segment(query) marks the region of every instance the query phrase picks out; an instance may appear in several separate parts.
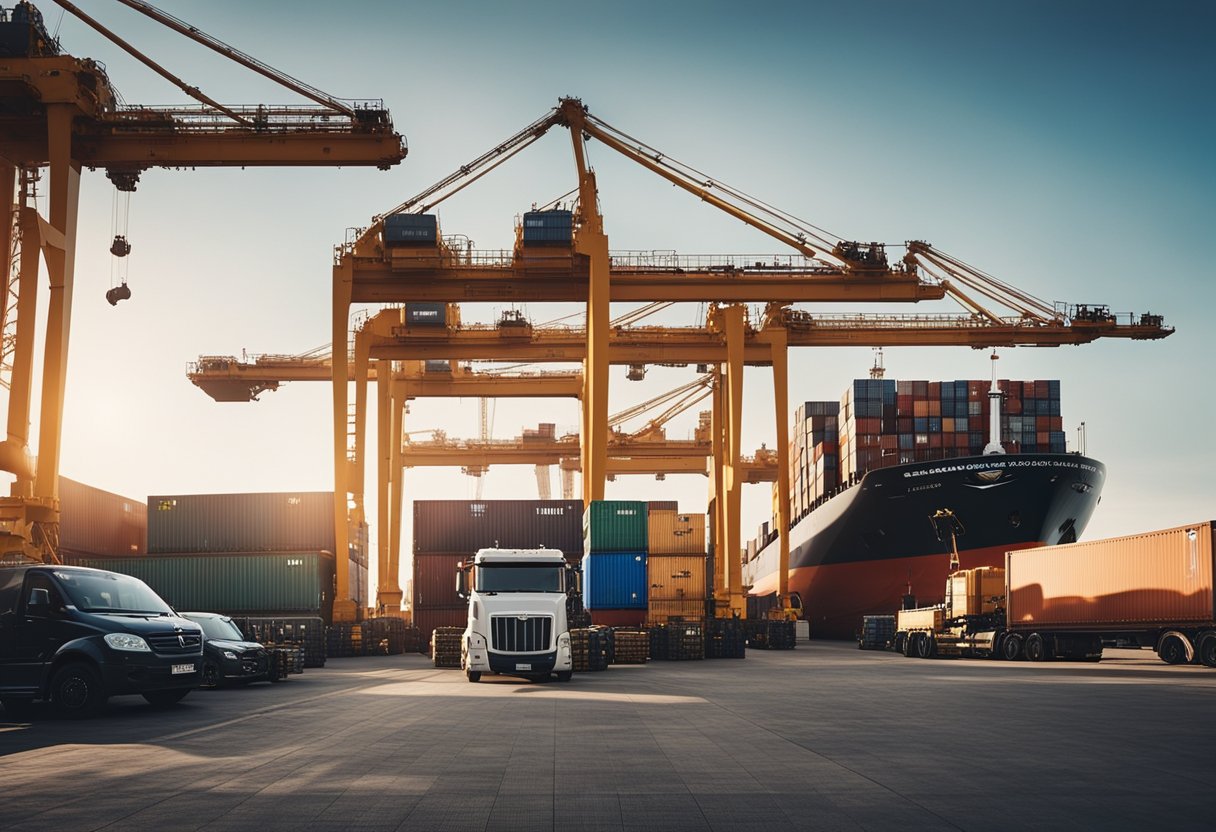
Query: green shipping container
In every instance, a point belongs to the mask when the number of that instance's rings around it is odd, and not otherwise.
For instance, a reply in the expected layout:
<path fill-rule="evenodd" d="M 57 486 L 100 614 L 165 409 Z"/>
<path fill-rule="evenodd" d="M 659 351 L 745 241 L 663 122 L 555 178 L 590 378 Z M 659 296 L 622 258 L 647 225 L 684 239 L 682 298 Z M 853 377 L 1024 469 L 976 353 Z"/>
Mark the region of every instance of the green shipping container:
<path fill-rule="evenodd" d="M 584 552 L 646 552 L 648 543 L 648 524 L 647 503 L 643 501 L 593 501 L 583 514 Z"/>
<path fill-rule="evenodd" d="M 74 558 L 74 564 L 131 575 L 145 582 L 173 608 L 183 612 L 216 612 L 230 615 L 271 613 L 280 614 L 320 615 L 328 624 L 331 620 L 335 585 L 334 557 L 328 552 L 305 552 L 301 553 L 181 554 L 134 558 Z"/>

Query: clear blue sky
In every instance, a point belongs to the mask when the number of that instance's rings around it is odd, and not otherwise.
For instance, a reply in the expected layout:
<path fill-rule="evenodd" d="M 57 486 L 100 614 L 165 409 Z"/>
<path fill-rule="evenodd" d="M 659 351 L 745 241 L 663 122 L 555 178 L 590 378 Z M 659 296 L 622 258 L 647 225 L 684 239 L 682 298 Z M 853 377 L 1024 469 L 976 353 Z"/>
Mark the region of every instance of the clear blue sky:
<path fill-rule="evenodd" d="M 1215 14 L 1211 3 L 1049 2 L 907 2 L 614 4 L 584 7 L 555 3 L 161 3 L 162 7 L 268 63 L 341 97 L 383 97 L 411 150 L 395 170 L 244 170 L 154 171 L 145 174 L 131 208 L 130 301 L 111 309 L 102 298 L 110 279 L 111 187 L 100 173 L 85 174 L 62 473 L 123 494 L 331 488 L 329 393 L 323 385 L 287 387 L 252 405 L 216 405 L 184 380 L 185 364 L 200 354 L 295 353 L 328 342 L 331 247 L 352 227 L 410 196 L 538 117 L 563 95 L 581 96 L 594 113 L 673 156 L 846 238 L 901 242 L 921 238 L 1047 301 L 1106 303 L 1119 312 L 1157 311 L 1179 330 L 1167 341 L 1002 352 L 1002 376 L 1061 379 L 1066 430 L 1086 421 L 1089 453 L 1109 465 L 1108 487 L 1086 537 L 1135 532 L 1212 516 L 1210 343 L 1216 291 L 1209 248 L 1216 209 Z M 771 254 L 775 244 L 592 144 L 605 220 L 612 248 Z M 514 216 L 575 186 L 568 135 L 556 131 L 518 159 L 441 208 L 444 233 L 465 233 L 481 248 L 510 248 Z M 230 103 L 289 103 L 295 98 L 117 4 L 82 0 L 81 6 L 211 96 Z M 58 28 L 66 50 L 102 60 L 128 102 L 181 103 L 182 95 L 68 15 Z M 789 400 L 834 398 L 872 362 L 869 349 L 801 351 L 795 358 Z M 886 351 L 887 376 L 903 379 L 985 378 L 989 362 L 981 351 L 912 348 Z M 612 482 L 609 498 L 678 498 L 687 510 L 704 510 L 704 478 Z M 748 371 L 745 449 L 775 439 L 770 374 Z M 414 403 L 410 427 L 446 426 L 452 435 L 476 435 L 476 401 Z M 654 370 L 642 384 L 627 381 L 614 370 L 613 410 L 689 379 L 690 371 Z M 426 497 L 471 497 L 472 482 L 453 472 L 410 472 L 406 488 Z M 530 467 L 492 470 L 486 497 L 535 494 Z M 502 402 L 495 411 L 495 436 L 508 437 L 539 420 L 536 405 Z M 745 490 L 745 532 L 768 517 L 768 487 Z M 576 425 L 572 402 L 543 408 L 544 420 Z M 695 308 L 670 312 L 670 323 L 693 324 Z M 536 304 L 525 311 L 539 322 L 556 311 Z M 61 18 L 57 5 L 41 4 L 52 29 Z M 669 431 L 686 436 L 696 418 L 690 415 Z M 955 312 L 949 303 L 898 311 Z M 466 313 L 488 319 L 496 308 Z"/>

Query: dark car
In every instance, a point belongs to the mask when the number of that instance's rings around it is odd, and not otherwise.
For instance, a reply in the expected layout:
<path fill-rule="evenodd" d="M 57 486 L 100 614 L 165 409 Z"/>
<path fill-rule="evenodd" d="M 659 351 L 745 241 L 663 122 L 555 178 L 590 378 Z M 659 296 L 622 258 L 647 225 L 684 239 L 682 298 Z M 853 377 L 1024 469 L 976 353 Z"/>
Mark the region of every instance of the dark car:
<path fill-rule="evenodd" d="M 203 636 L 200 626 L 177 616 L 153 590 L 136 578 L 102 570 L 54 565 L 0 565 L 0 700 L 10 714 L 19 713 L 35 700 L 47 700 L 62 714 L 81 717 L 97 712 L 111 695 L 140 694 L 153 705 L 167 705 L 179 701 L 200 683 L 203 660 Z"/>
<path fill-rule="evenodd" d="M 205 637 L 202 687 L 216 687 L 229 684 L 271 680 L 269 652 L 259 643 L 246 640 L 244 635 L 231 618 L 213 613 L 186 612 L 180 614 L 183 618 L 195 622 L 202 628 Z"/>

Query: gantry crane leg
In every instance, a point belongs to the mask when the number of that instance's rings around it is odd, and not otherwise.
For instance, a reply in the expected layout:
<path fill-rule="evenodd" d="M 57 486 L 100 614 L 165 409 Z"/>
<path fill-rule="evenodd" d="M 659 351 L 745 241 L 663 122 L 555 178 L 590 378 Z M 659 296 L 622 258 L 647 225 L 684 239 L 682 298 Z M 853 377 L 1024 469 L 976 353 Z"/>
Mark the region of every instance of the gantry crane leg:
<path fill-rule="evenodd" d="M 403 393 L 403 386 L 392 371 L 392 361 L 385 361 L 382 366 L 388 375 L 390 390 L 391 437 L 392 443 L 388 471 L 390 475 L 388 508 L 390 519 L 387 560 L 380 563 L 379 588 L 376 606 L 386 614 L 392 615 L 401 613 L 403 594 L 400 584 L 399 573 L 403 503 L 404 456 L 403 452 L 405 400 Z"/>
<path fill-rule="evenodd" d="M 394 536 L 399 540 L 399 524 L 394 535 L 395 514 L 399 520 L 399 503 L 400 493 L 396 486 L 401 463 L 401 443 L 402 439 L 400 415 L 396 408 L 398 401 L 394 394 L 391 361 L 379 359 L 376 366 L 377 384 L 378 460 L 377 471 L 378 493 L 378 584 L 376 608 L 385 612 L 400 611 L 401 593 L 396 576 L 396 559 L 393 553 Z"/>
<path fill-rule="evenodd" d="M 744 340 L 744 306 L 732 305 L 722 309 L 727 349 L 726 376 L 726 419 L 724 487 L 726 492 L 725 537 L 727 545 L 728 585 L 730 612 L 742 618 L 746 616 L 746 605 L 742 587 L 741 536 L 741 489 L 743 477 L 740 470 Z"/>
<path fill-rule="evenodd" d="M 348 515 L 348 527 L 360 528 L 366 521 L 365 498 L 366 464 L 366 423 L 368 384 L 370 372 L 370 334 L 361 330 L 355 333 L 355 345 L 353 376 L 355 386 L 354 427 L 353 442 L 348 438 L 348 466 L 349 476 L 348 487 L 350 495 Z"/>
<path fill-rule="evenodd" d="M 33 367 L 38 291 L 39 258 L 41 251 L 41 231 L 36 210 L 32 205 L 22 204 L 19 208 L 20 237 L 21 241 L 17 279 L 18 294 L 15 309 L 6 309 L 6 320 L 16 319 L 11 356 L 11 368 L 7 423 L 7 437 L 3 444 L 3 463 L 0 467 L 16 476 L 11 488 L 12 497 L 32 498 L 34 474 L 29 456 L 30 415 L 33 384 Z M 9 232 L 8 255 L 4 261 L 4 269 L 8 272 L 13 254 L 12 223 L 6 223 Z"/>
<path fill-rule="evenodd" d="M 724 404 L 725 380 L 721 365 L 716 365 L 714 373 L 711 414 L 712 455 L 710 459 L 710 510 L 714 547 L 714 580 L 713 585 L 716 615 L 729 615 L 729 600 L 727 563 L 729 559 L 729 550 L 727 545 L 725 515 L 726 505 L 724 486 L 724 456 L 725 408 Z"/>
<path fill-rule="evenodd" d="M 781 608 L 787 610 L 791 608 L 789 596 L 789 558 L 790 554 L 788 525 L 790 485 L 789 448 L 788 396 L 788 341 L 786 329 L 779 327 L 765 327 L 772 339 L 771 343 L 777 437 L 777 477 L 778 493 L 776 521 L 779 542 L 778 601 Z"/>
<path fill-rule="evenodd" d="M 352 294 L 352 266 L 348 257 L 333 266 L 332 344 L 333 401 L 334 503 L 336 585 L 333 618 L 334 622 L 351 622 L 358 619 L 357 604 L 350 598 L 349 575 L 349 535 L 348 502 L 351 490 L 351 474 L 347 454 L 348 397 L 349 362 L 347 339 L 348 318 Z M 361 411 L 356 414 L 356 420 L 364 418 Z"/>

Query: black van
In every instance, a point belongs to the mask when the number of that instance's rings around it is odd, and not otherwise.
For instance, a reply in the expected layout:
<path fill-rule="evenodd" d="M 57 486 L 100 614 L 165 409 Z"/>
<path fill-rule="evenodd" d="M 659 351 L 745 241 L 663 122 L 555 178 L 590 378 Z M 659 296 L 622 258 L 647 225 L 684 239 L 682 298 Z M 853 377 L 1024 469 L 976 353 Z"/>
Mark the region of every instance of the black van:
<path fill-rule="evenodd" d="M 168 705 L 180 700 L 201 682 L 203 638 L 199 625 L 178 617 L 146 584 L 136 578 L 102 570 L 56 565 L 0 565 L 0 700 L 10 714 L 18 714 L 36 699 L 48 700 L 62 714 L 82 717 L 96 712 L 113 695 L 140 694 L 153 705 Z"/>

